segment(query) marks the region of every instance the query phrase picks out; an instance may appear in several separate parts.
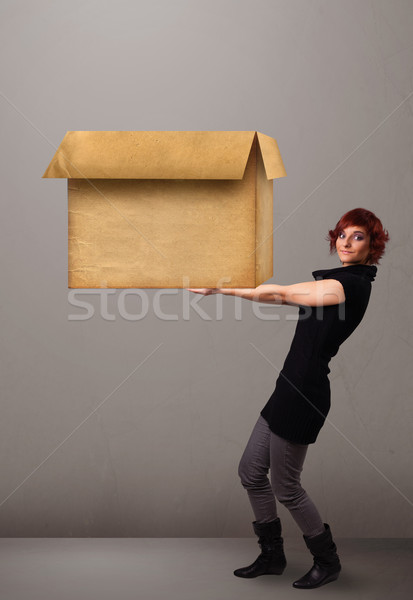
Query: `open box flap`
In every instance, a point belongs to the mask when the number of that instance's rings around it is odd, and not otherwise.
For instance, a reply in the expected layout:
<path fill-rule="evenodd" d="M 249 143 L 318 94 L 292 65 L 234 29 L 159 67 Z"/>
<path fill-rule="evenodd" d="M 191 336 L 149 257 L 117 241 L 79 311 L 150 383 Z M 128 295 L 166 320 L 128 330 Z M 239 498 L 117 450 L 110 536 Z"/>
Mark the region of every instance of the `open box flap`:
<path fill-rule="evenodd" d="M 242 179 L 256 131 L 68 131 L 43 176 L 44 178 L 111 179 Z M 268 178 L 280 177 L 286 175 L 276 141 L 262 134 L 257 134 Z"/>
<path fill-rule="evenodd" d="M 257 132 L 258 141 L 263 159 L 267 179 L 273 179 L 286 176 L 286 172 L 283 163 L 281 155 L 276 140 L 264 134 Z"/>

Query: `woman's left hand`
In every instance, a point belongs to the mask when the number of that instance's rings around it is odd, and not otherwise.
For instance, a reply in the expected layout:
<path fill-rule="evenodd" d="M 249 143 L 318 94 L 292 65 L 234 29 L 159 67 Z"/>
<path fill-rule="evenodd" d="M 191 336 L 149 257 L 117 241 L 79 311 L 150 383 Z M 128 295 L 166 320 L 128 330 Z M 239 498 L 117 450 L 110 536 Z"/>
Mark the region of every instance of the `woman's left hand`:
<path fill-rule="evenodd" d="M 216 294 L 221 292 L 221 288 L 184 288 L 195 293 L 198 293 L 204 295 Z"/>

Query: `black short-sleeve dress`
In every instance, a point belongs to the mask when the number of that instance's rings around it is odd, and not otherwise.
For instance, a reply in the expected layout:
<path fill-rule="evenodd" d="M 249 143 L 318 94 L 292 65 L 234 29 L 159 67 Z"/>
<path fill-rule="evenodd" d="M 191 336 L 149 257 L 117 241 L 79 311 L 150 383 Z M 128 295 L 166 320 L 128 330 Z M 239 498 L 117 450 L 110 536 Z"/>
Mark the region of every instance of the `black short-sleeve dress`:
<path fill-rule="evenodd" d="M 304 444 L 314 443 L 330 409 L 330 382 L 328 376 L 330 370 L 328 365 L 332 357 L 336 355 L 340 345 L 347 339 L 360 323 L 368 306 L 371 292 L 371 283 L 375 278 L 378 268 L 373 265 L 354 264 L 343 267 L 313 271 L 312 275 L 316 280 L 325 279 L 336 279 L 342 283 L 346 300 L 340 304 L 316 307 L 300 306 L 297 324 L 291 346 L 276 382 L 275 389 L 260 414 L 268 423 L 271 431 L 283 438 L 295 443 Z"/>

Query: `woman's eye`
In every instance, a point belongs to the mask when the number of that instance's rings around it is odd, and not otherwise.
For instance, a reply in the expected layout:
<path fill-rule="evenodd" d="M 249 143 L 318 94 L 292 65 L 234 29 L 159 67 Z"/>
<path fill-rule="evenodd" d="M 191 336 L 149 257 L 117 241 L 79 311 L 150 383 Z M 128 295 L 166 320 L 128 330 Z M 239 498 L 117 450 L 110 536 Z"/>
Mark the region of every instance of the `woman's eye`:
<path fill-rule="evenodd" d="M 355 234 L 355 239 L 358 239 L 362 241 L 364 238 L 359 234 Z M 342 238 L 344 236 L 345 238 L 345 234 L 343 232 L 341 233 L 340 233 L 338 237 Z"/>

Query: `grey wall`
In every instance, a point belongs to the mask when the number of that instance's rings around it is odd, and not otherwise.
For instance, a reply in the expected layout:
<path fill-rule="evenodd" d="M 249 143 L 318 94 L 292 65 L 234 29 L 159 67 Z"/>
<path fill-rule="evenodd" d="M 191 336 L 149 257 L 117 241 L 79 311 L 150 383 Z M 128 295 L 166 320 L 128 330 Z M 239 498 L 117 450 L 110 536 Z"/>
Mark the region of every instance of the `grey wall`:
<path fill-rule="evenodd" d="M 237 474 L 238 462 L 253 425 L 273 389 L 295 330 L 298 308 L 257 304 L 222 296 L 204 297 L 173 289 L 159 298 L 159 290 L 99 291 L 74 296 L 91 304 L 95 313 L 80 321 L 87 311 L 72 304 L 67 287 L 67 181 L 40 179 L 66 130 L 259 130 L 278 139 L 288 176 L 275 184 L 274 282 L 281 284 L 312 280 L 311 270 L 341 266 L 337 258 L 329 255 L 325 234 L 349 208 L 364 207 L 376 212 L 392 237 L 374 283 L 370 305 L 364 320 L 331 363 L 332 409 L 315 445 L 310 446 L 302 482 L 338 536 L 412 536 L 412 293 L 412 43 L 413 10 L 409 0 L 326 0 L 90 1 L 3 0 L 1 4 L 1 256 L 1 452 L 0 531 L 2 536 L 145 536 L 250 536 L 253 515 Z M 287 509 L 279 508 L 286 536 L 300 534 Z"/>

